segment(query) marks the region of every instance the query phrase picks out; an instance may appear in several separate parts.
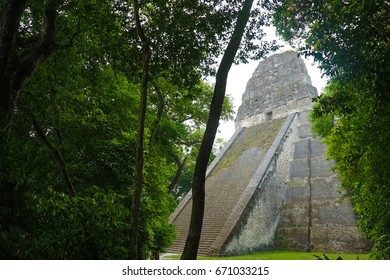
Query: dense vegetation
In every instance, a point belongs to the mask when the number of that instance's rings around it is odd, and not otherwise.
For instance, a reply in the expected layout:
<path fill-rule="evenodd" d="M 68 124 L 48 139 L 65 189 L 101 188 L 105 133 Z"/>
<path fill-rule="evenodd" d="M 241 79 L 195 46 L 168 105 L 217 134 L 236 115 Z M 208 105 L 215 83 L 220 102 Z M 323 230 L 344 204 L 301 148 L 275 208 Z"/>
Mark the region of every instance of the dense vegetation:
<path fill-rule="evenodd" d="M 175 238 L 175 230 L 167 219 L 176 206 L 176 199 L 189 189 L 201 139 L 204 131 L 213 94 L 213 87 L 203 81 L 207 76 L 215 74 L 215 65 L 230 37 L 238 13 L 242 6 L 241 1 L 119 1 L 115 0 L 59 1 L 11 1 L 5 0 L 0 2 L 0 159 L 0 258 L 31 259 L 116 259 L 157 257 Z M 245 61 L 251 57 L 263 57 L 269 49 L 275 49 L 275 43 L 258 41 L 264 34 L 260 29 L 269 14 L 262 14 L 254 9 L 237 60 Z M 232 119 L 232 105 L 228 98 L 222 108 L 222 119 Z"/>
<path fill-rule="evenodd" d="M 329 154 L 335 161 L 346 195 L 350 197 L 360 218 L 359 224 L 366 236 L 375 242 L 375 257 L 389 258 L 390 217 L 389 204 L 389 101 L 388 80 L 389 34 L 388 1 L 333 0 L 325 1 L 260 1 L 265 9 L 252 1 L 136 0 L 95 0 L 75 1 L 1 0 L 0 7 L 0 258 L 31 259 L 115 259 L 156 257 L 174 240 L 175 230 L 167 221 L 176 204 L 175 196 L 180 196 L 190 188 L 198 153 L 207 161 L 209 152 L 199 152 L 201 139 L 213 140 L 220 110 L 209 110 L 214 96 L 224 97 L 224 87 L 231 63 L 265 57 L 268 52 L 277 49 L 275 42 L 264 42 L 261 28 L 269 23 L 270 16 L 274 12 L 274 24 L 285 39 L 305 43 L 300 49 L 304 55 L 313 55 L 331 81 L 326 94 L 319 98 L 313 112 L 313 123 L 329 147 Z M 215 64 L 223 56 L 216 88 L 204 82 L 205 77 L 216 74 Z M 226 98 L 222 110 L 222 117 L 228 119 L 233 116 L 230 101 Z M 213 117 L 213 128 L 203 136 L 209 116 Z"/>
<path fill-rule="evenodd" d="M 306 1 L 306 0 L 269 1 L 271 9 L 275 9 L 274 22 L 280 34 L 292 43 L 298 44 L 302 54 L 313 56 L 330 80 L 324 94 L 317 98 L 311 116 L 315 132 L 323 138 L 328 147 L 328 156 L 336 162 L 335 167 L 342 181 L 342 187 L 346 197 L 350 198 L 359 217 L 358 225 L 368 239 L 375 243 L 372 253 L 375 258 L 390 259 L 390 152 L 389 148 L 390 136 L 390 92 L 389 83 L 390 31 L 389 2 L 378 0 L 352 0 Z"/>

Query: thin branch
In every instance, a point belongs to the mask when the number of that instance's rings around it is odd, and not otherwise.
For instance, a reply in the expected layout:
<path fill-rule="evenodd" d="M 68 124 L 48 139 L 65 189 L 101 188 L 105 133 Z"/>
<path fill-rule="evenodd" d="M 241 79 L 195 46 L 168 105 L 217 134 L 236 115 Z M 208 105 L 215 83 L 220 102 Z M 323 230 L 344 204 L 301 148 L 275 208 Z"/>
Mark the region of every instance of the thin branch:
<path fill-rule="evenodd" d="M 61 170 L 63 174 L 64 180 L 70 192 L 71 196 L 75 197 L 76 193 L 75 190 L 70 178 L 66 163 L 58 150 L 50 143 L 38 122 L 38 121 L 35 115 L 31 109 L 23 104 L 19 101 L 18 103 L 21 109 L 28 115 L 31 120 L 37 135 L 46 146 L 52 153 L 55 159 L 56 159 L 60 166 Z"/>
<path fill-rule="evenodd" d="M 81 32 L 81 22 L 79 18 L 78 20 L 77 28 L 76 30 L 71 36 L 69 39 L 68 43 L 67 43 L 63 45 L 59 45 L 59 48 L 62 49 L 66 49 L 72 47 L 74 44 L 74 40 L 78 34 L 79 35 Z"/>
<path fill-rule="evenodd" d="M 157 83 L 156 80 L 153 79 L 153 85 L 159 98 L 159 101 L 157 115 L 155 120 L 153 123 L 150 136 L 148 146 L 149 144 L 149 150 L 151 150 L 153 143 L 154 142 L 157 130 L 157 128 L 161 120 L 161 119 L 165 105 L 163 94 L 161 89 Z"/>
<path fill-rule="evenodd" d="M 179 156 L 172 152 L 170 154 L 174 159 L 178 167 L 178 168 L 169 186 L 168 187 L 169 192 L 171 192 L 172 193 L 175 187 L 176 186 L 181 175 L 186 163 L 187 158 L 186 156 L 183 160 L 183 162 L 181 162 Z"/>

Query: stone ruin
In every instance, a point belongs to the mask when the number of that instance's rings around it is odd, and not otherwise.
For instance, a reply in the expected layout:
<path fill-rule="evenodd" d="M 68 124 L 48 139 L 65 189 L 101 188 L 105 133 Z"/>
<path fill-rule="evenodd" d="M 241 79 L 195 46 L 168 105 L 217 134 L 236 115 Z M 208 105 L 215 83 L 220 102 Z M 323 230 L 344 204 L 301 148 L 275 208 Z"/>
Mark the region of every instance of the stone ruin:
<path fill-rule="evenodd" d="M 252 77 L 248 82 L 236 119 L 236 132 L 207 170 L 205 213 L 199 250 L 199 255 L 236 255 L 274 249 L 283 249 L 306 251 L 363 253 L 370 249 L 369 243 L 365 241 L 356 226 L 356 217 L 348 200 L 340 200 L 340 184 L 335 173 L 331 170 L 332 162 L 325 159 L 326 146 L 322 144 L 320 140 L 313 137 L 308 120 L 308 111 L 311 106 L 311 98 L 317 95 L 317 89 L 311 85 L 311 80 L 302 59 L 298 58 L 296 53 L 287 52 L 280 54 L 276 54 L 260 62 Z M 190 190 L 171 217 L 171 222 L 175 225 L 179 233 L 174 245 L 167 251 L 171 253 L 182 253 L 188 232 L 192 203 L 192 195 Z"/>
<path fill-rule="evenodd" d="M 298 58 L 296 53 L 286 53 L 270 56 L 266 61 L 260 62 L 247 84 L 246 89 L 242 97 L 242 102 L 238 110 L 235 122 L 236 128 L 243 127 L 250 127 L 268 120 L 279 119 L 284 117 L 293 112 L 299 112 L 308 110 L 311 105 L 311 98 L 318 95 L 316 88 L 312 86 L 310 76 L 308 75 L 306 67 L 303 60 Z"/>

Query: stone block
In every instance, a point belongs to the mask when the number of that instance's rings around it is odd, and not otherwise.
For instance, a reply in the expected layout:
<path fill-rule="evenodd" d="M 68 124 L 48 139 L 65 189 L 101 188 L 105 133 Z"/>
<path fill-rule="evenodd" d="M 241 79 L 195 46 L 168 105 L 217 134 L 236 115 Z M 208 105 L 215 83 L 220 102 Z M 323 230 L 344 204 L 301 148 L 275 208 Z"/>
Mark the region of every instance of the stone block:
<path fill-rule="evenodd" d="M 306 125 L 306 124 L 310 124 L 308 120 L 309 111 L 307 110 L 299 112 L 298 119 L 301 124 Z"/>
<path fill-rule="evenodd" d="M 305 139 L 306 140 L 300 140 L 296 142 L 293 144 L 294 148 L 293 153 L 293 159 L 305 159 L 309 158 L 310 151 L 309 148 L 309 140 Z"/>
<path fill-rule="evenodd" d="M 355 226 L 336 226 L 332 227 L 328 226 L 316 226 L 311 228 L 311 246 L 313 251 L 325 252 L 340 253 L 346 252 L 355 253 L 363 253 L 369 251 L 369 244 L 363 239 L 361 234 Z"/>
<path fill-rule="evenodd" d="M 318 156 L 316 157 L 312 157 L 310 163 L 311 161 L 311 176 L 312 178 L 321 177 L 331 177 L 335 175 L 335 172 L 330 169 L 334 166 L 334 162 L 332 161 L 325 160 L 323 156 Z"/>
<path fill-rule="evenodd" d="M 296 95 L 296 99 L 311 98 L 311 92 L 309 88 L 307 87 L 312 86 L 304 82 L 301 81 L 295 84 Z"/>
<path fill-rule="evenodd" d="M 356 224 L 356 216 L 353 212 L 351 206 L 347 200 L 341 201 L 343 202 L 338 202 L 338 200 L 330 200 L 326 201 L 322 200 L 312 200 L 312 225 L 324 225 L 333 226 L 337 225 L 339 226 L 346 225 L 351 226 Z"/>
<path fill-rule="evenodd" d="M 303 179 L 307 178 L 310 174 L 310 171 L 309 162 L 307 158 L 305 159 L 298 159 L 290 161 L 289 164 L 288 176 L 289 180 L 298 179 Z"/>
<path fill-rule="evenodd" d="M 339 181 L 336 176 L 332 176 L 334 177 L 316 178 L 315 178 L 311 180 L 312 192 L 312 199 L 338 199 L 341 195 L 339 191 L 341 185 Z"/>
<path fill-rule="evenodd" d="M 311 155 L 312 157 L 316 157 L 319 156 L 324 157 L 326 152 L 327 147 L 326 145 L 321 143 L 321 140 L 317 139 L 311 139 L 310 142 L 310 149 Z"/>
<path fill-rule="evenodd" d="M 308 227 L 279 227 L 276 232 L 275 239 L 275 247 L 278 249 L 287 249 L 292 250 L 303 251 L 307 249 L 308 245 L 309 236 Z"/>
<path fill-rule="evenodd" d="M 298 138 L 301 139 L 309 138 L 313 136 L 313 134 L 311 130 L 311 125 L 309 124 L 303 124 L 305 125 L 300 125 L 298 128 Z"/>
<path fill-rule="evenodd" d="M 283 204 L 282 208 L 280 224 L 283 227 L 307 227 L 309 224 L 309 204 L 307 200 L 306 201 L 302 200 L 298 200 L 293 203 L 287 203 Z"/>
<path fill-rule="evenodd" d="M 306 185 L 298 187 L 290 187 L 286 188 L 286 192 L 285 201 L 287 203 L 292 202 L 303 201 L 307 201 L 310 194 L 310 190 L 308 184 L 306 184 Z"/>

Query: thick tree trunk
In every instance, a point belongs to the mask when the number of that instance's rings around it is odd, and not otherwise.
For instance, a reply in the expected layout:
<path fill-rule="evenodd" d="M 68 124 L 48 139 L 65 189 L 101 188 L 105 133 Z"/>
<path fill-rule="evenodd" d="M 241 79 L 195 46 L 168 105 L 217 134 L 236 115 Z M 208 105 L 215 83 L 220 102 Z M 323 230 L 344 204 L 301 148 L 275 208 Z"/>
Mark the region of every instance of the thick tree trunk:
<path fill-rule="evenodd" d="M 211 103 L 209 115 L 205 133 L 203 137 L 196 163 L 192 187 L 192 195 L 193 203 L 191 217 L 190 226 L 184 250 L 181 259 L 186 260 L 197 259 L 198 250 L 203 222 L 205 199 L 205 178 L 208 162 L 217 130 L 221 114 L 223 101 L 225 96 L 227 77 L 235 56 L 240 45 L 243 34 L 250 15 L 253 0 L 245 0 L 242 10 L 239 12 L 235 28 L 229 43 L 225 51 L 221 62 L 217 72 L 213 98 Z"/>
<path fill-rule="evenodd" d="M 43 21 L 42 31 L 39 39 L 35 44 L 31 44 L 26 48 L 17 44 L 17 36 L 22 14 L 24 10 L 26 1 L 24 0 L 8 0 L 3 4 L 0 16 L 0 131 L 5 131 L 8 127 L 10 123 L 20 91 L 25 83 L 32 75 L 38 65 L 52 54 L 58 47 L 55 41 L 56 22 L 58 1 L 54 0 L 46 0 Z"/>
<path fill-rule="evenodd" d="M 143 180 L 144 156 L 144 138 L 145 120 L 147 104 L 147 93 L 149 74 L 150 49 L 148 41 L 142 29 L 141 22 L 139 16 L 139 4 L 137 0 L 133 1 L 134 14 L 137 32 L 142 44 L 142 50 L 143 56 L 142 65 L 141 92 L 141 96 L 138 120 L 138 132 L 137 137 L 136 158 L 135 183 L 132 202 L 131 225 L 131 232 L 129 250 L 129 259 L 138 260 L 138 233 L 141 199 Z"/>
<path fill-rule="evenodd" d="M 14 106 L 15 92 L 12 86 L 13 77 L 15 72 L 14 57 L 16 39 L 20 21 L 24 8 L 25 0 L 17 0 L 13 1 L 5 1 L 0 17 L 1 20 L 0 25 L 0 130 L 4 130 L 8 127 Z"/>
<path fill-rule="evenodd" d="M 26 0 L 4 0 L 0 5 L 0 138 L 5 137 L 6 131 L 10 125 L 20 92 L 24 84 L 30 79 L 38 65 L 52 54 L 58 46 L 55 42 L 55 38 L 57 9 L 59 2 L 56 0 L 45 0 L 42 26 L 42 30 L 35 40 L 28 44 L 19 44 L 18 32 L 20 25 L 22 15 L 26 4 Z M 49 147 L 60 164 L 64 177 L 65 182 L 69 187 L 71 194 L 74 195 L 74 190 L 68 175 L 65 163 L 58 151 L 49 145 Z M 1 140 L 1 149 L 6 149 L 7 142 Z"/>

